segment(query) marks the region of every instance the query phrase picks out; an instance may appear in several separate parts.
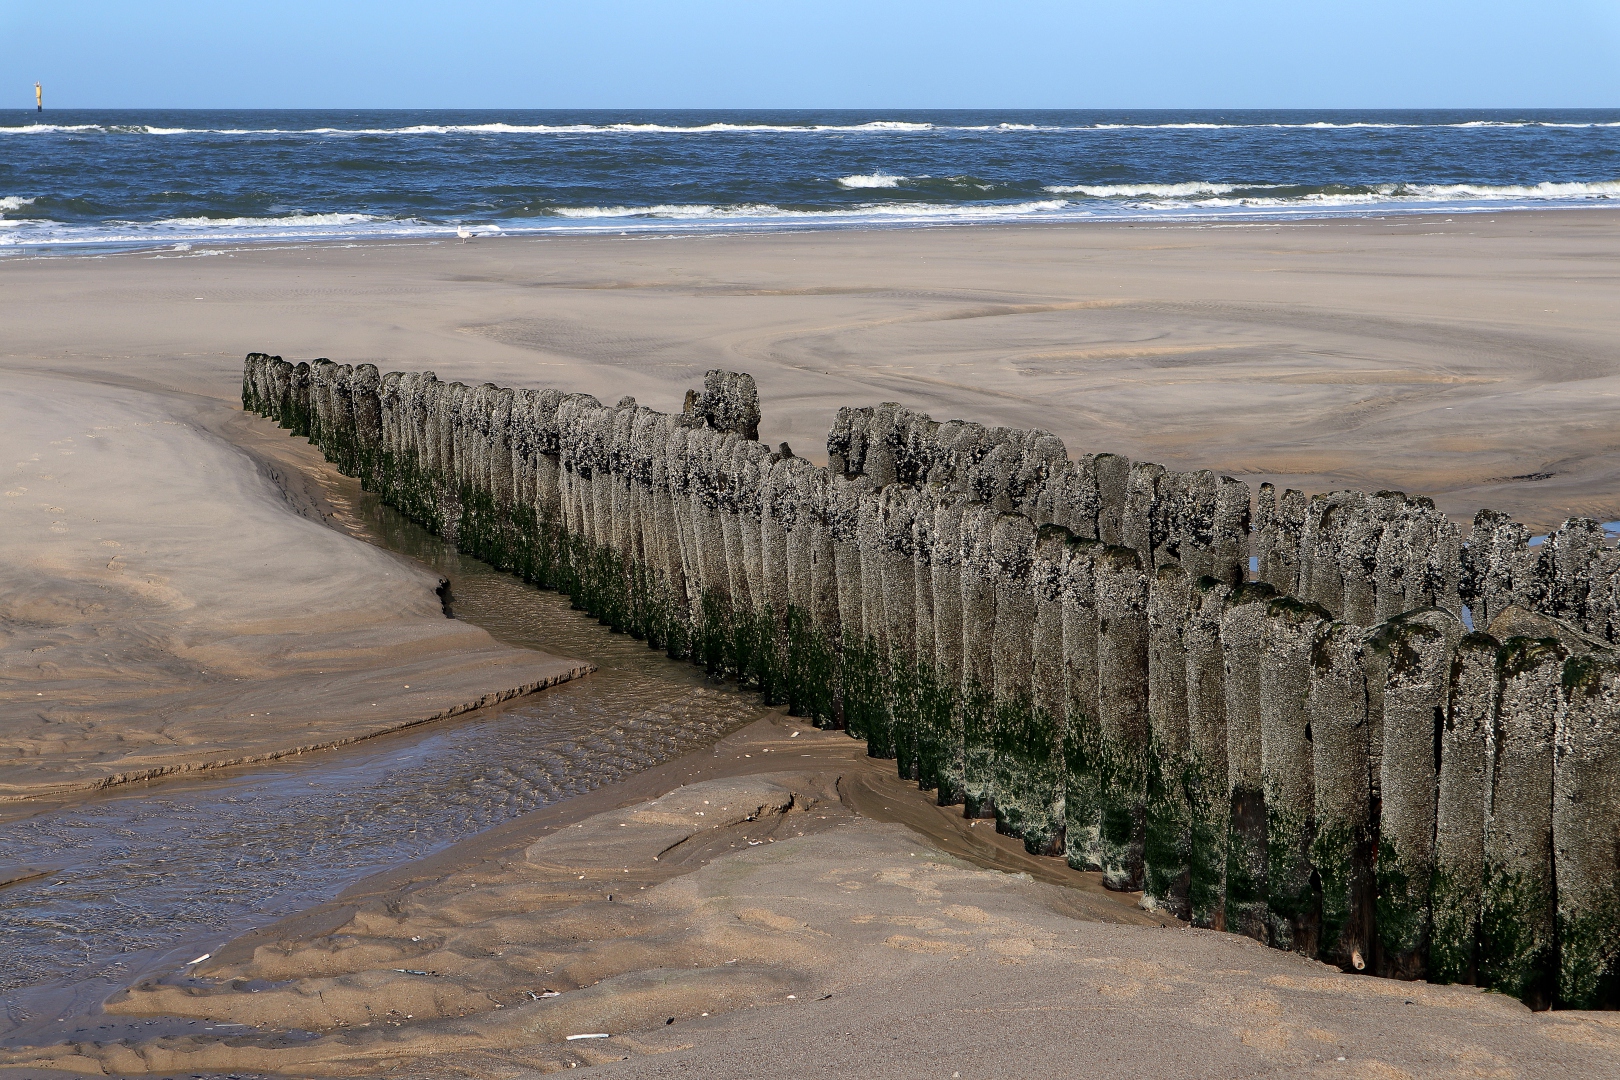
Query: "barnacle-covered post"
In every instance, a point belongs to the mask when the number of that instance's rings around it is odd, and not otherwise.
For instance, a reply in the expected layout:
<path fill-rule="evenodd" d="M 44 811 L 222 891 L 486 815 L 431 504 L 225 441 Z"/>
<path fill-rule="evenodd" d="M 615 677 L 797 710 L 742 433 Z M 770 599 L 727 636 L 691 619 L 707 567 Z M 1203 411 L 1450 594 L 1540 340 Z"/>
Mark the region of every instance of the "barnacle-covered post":
<path fill-rule="evenodd" d="M 1145 822 L 1143 907 L 1165 911 L 1183 919 L 1190 918 L 1190 823 L 1188 793 L 1190 776 L 1186 633 L 1191 603 L 1189 575 L 1176 563 L 1165 563 L 1151 576 L 1148 603 L 1148 714 L 1150 733 Z"/>
<path fill-rule="evenodd" d="M 1348 971 L 1364 971 L 1373 955 L 1373 842 L 1366 676 L 1364 662 L 1364 628 L 1351 623 L 1335 622 L 1320 630 L 1311 648 L 1311 678 L 1308 705 L 1314 790 L 1315 834 L 1311 842 L 1310 859 L 1320 881 L 1322 918 L 1318 955 Z"/>
<path fill-rule="evenodd" d="M 1386 656 L 1377 886 L 1378 973 L 1399 978 L 1423 978 L 1427 966 L 1438 787 L 1436 747 L 1442 740 L 1452 658 L 1463 629 L 1454 616 L 1440 608 L 1428 608 L 1398 616 L 1377 626 L 1368 639 L 1371 649 Z"/>
<path fill-rule="evenodd" d="M 1277 947 L 1315 955 L 1320 924 L 1312 888 L 1309 852 L 1314 830 L 1314 790 L 1312 748 L 1308 701 L 1311 679 L 1311 650 L 1319 632 L 1332 617 L 1319 606 L 1283 596 L 1268 603 L 1261 633 L 1260 717 L 1261 721 L 1261 782 L 1266 811 L 1267 865 L 1267 903 L 1271 943 Z"/>
<path fill-rule="evenodd" d="M 994 818 L 993 763 L 995 660 L 996 589 L 994 581 L 992 543 L 997 512 L 984 502 L 968 505 L 963 513 L 960 579 L 962 590 L 962 675 L 964 815 L 971 818 Z"/>
<path fill-rule="evenodd" d="M 1189 822 L 1189 916 L 1194 925 L 1217 928 L 1225 927 L 1224 879 L 1226 842 L 1230 807 L 1227 788 L 1227 734 L 1224 661 L 1220 635 L 1221 621 L 1232 586 L 1208 576 L 1199 579 L 1190 591 L 1188 617 L 1184 633 L 1188 735 L 1187 795 Z"/>
<path fill-rule="evenodd" d="M 1489 761 L 1497 700 L 1496 658 L 1501 644 L 1491 635 L 1476 631 L 1461 638 L 1452 664 L 1441 747 L 1437 802 L 1433 884 L 1431 891 L 1432 923 L 1428 978 L 1442 983 L 1474 983 L 1477 979 L 1477 952 L 1484 874 L 1486 810 L 1489 798 Z"/>
<path fill-rule="evenodd" d="M 1557 890 L 1557 933 L 1559 945 L 1558 998 L 1563 1005 L 1580 1008 L 1615 1006 L 1620 995 L 1620 663 L 1611 652 L 1595 652 L 1565 661 L 1554 780 L 1553 827 Z"/>
<path fill-rule="evenodd" d="M 1220 638 L 1225 672 L 1224 684 L 1227 733 L 1227 778 L 1228 828 L 1225 856 L 1225 929 L 1267 941 L 1267 851 L 1266 813 L 1262 772 L 1261 667 L 1262 635 L 1268 603 L 1275 598 L 1275 589 L 1259 581 L 1234 588 L 1223 613 Z"/>
<path fill-rule="evenodd" d="M 1135 890 L 1142 884 L 1147 746 L 1150 734 L 1147 713 L 1147 575 L 1137 551 L 1118 546 L 1105 549 L 1094 561 L 1098 630 L 1099 747 L 1097 752 L 1100 804 L 1100 850 L 1104 885 L 1112 889 Z"/>
<path fill-rule="evenodd" d="M 962 570 L 964 499 L 941 486 L 935 498 L 931 573 L 933 590 L 934 644 L 933 659 L 942 702 L 937 801 L 940 806 L 958 805 L 964 801 L 963 758 L 964 631 Z"/>
<path fill-rule="evenodd" d="M 1066 856 L 1071 868 L 1098 871 L 1102 865 L 1101 831 L 1100 706 L 1099 632 L 1096 587 L 1096 557 L 1107 549 L 1100 542 L 1071 536 L 1067 541 L 1062 590 L 1062 605 L 1065 695 L 1063 726 Z"/>
<path fill-rule="evenodd" d="M 1491 791 L 1485 838 L 1485 884 L 1481 926 L 1480 982 L 1541 1009 L 1551 1005 L 1555 966 L 1555 911 L 1552 822 L 1554 778 L 1554 739 L 1566 650 L 1556 638 L 1509 637 L 1498 652 L 1499 702 L 1493 740 Z"/>
<path fill-rule="evenodd" d="M 1046 525 L 1037 534 L 1030 578 L 1035 604 L 1032 650 L 1032 697 L 1030 762 L 1023 834 L 1026 849 L 1035 854 L 1060 854 L 1064 849 L 1064 796 L 1063 719 L 1066 701 L 1066 684 L 1063 627 L 1063 590 L 1070 533 L 1062 526 Z"/>

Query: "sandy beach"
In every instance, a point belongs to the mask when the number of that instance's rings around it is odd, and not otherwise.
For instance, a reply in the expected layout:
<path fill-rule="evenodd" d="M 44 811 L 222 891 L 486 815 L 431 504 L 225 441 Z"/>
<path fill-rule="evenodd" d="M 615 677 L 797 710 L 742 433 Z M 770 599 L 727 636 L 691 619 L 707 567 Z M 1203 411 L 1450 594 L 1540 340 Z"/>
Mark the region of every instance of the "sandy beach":
<path fill-rule="evenodd" d="M 411 722 L 564 675 L 573 667 L 511 652 L 468 652 L 477 630 L 441 619 L 431 583 L 316 526 L 346 483 L 309 448 L 240 415 L 241 356 L 252 350 L 437 373 L 443 379 L 584 391 L 673 410 L 711 367 L 752 372 L 761 391 L 762 439 L 819 462 L 837 406 L 892 400 L 936 415 L 1051 430 L 1075 453 L 1103 451 L 1316 490 L 1396 488 L 1427 496 L 1463 522 L 1485 505 L 1547 529 L 1574 515 L 1620 520 L 1620 446 L 1608 418 L 1620 389 L 1620 213 L 1552 212 L 1234 224 L 1001 227 L 538 240 L 484 237 L 471 243 L 311 245 L 1 261 L 7 460 L 5 559 L 8 605 L 7 751 L 0 752 L 0 797 L 327 744 Z M 219 736 L 148 720 L 135 726 L 96 712 L 115 700 L 158 695 L 116 711 L 154 713 L 163 694 L 203 695 L 196 708 L 256 720 L 280 706 L 299 723 Z M 136 625 L 155 603 L 198 626 L 123 637 L 120 649 L 188 650 L 178 640 L 221 639 L 183 662 L 160 691 L 161 665 L 116 661 L 95 627 Z M 74 589 L 105 598 L 110 581 L 144 582 L 116 619 L 61 610 Z M 286 642 L 317 627 L 345 639 L 335 652 L 304 640 L 292 661 Z M 272 475 L 292 480 L 302 521 L 290 517 Z M 230 546 L 250 540 L 281 560 L 246 572 L 256 554 Z M 68 641 L 100 665 L 67 672 Z M 297 695 L 317 684 L 323 706 L 305 718 Z M 153 546 L 162 568 L 113 543 Z M 199 574 L 193 599 L 171 575 Z M 191 680 L 211 664 L 220 684 Z M 33 708 L 53 696 L 61 714 Z"/>
<path fill-rule="evenodd" d="M 1178 468 L 1207 467 L 1246 479 L 1273 479 L 1309 490 L 1392 487 L 1432 496 L 1445 511 L 1468 517 L 1484 504 L 1547 527 L 1572 514 L 1620 518 L 1620 483 L 1606 421 L 1615 388 L 1613 342 L 1620 323 L 1620 214 L 1591 210 L 1252 223 L 991 227 L 619 238 L 481 239 L 469 243 L 316 245 L 75 258 L 9 259 L 0 265 L 8 330 L 0 364 L 114 378 L 233 401 L 246 350 L 437 373 L 441 378 L 563 388 L 670 409 L 713 366 L 753 373 L 766 418 L 761 437 L 819 461 L 836 406 L 892 400 L 936 415 L 1052 430 L 1076 453 L 1108 450 Z"/>
<path fill-rule="evenodd" d="M 434 576 L 356 537 L 344 506 L 355 490 L 304 443 L 239 410 L 242 354 L 253 350 L 519 386 L 556 387 L 673 410 L 711 367 L 751 372 L 761 392 L 761 438 L 819 462 L 836 407 L 890 400 L 946 417 L 1048 429 L 1076 452 L 1104 451 L 1317 490 L 1400 487 L 1465 520 L 1485 505 L 1545 528 L 1573 515 L 1620 519 L 1620 444 L 1609 415 L 1620 390 L 1620 215 L 1602 210 L 1238 224 L 1005 227 L 248 248 L 0 261 L 0 467 L 5 468 L 0 564 L 0 797 L 14 799 L 329 746 L 459 712 L 583 674 L 589 661 L 512 648 L 442 611 Z M 254 1070 L 313 1076 L 525 1076 L 587 1064 L 625 1076 L 1074 1075 L 1074 1063 L 1140 1076 L 1575 1076 L 1620 1068 L 1620 1030 L 1611 1014 L 1535 1014 L 1500 994 L 1355 977 L 1239 937 L 1168 926 L 1056 860 L 1040 860 L 901 783 L 849 739 L 776 716 L 699 753 L 513 822 L 229 946 L 189 978 L 165 977 L 114 1000 L 108 1012 L 309 1031 L 313 1036 L 188 1034 L 0 1053 L 0 1069 L 133 1075 Z"/>
<path fill-rule="evenodd" d="M 40 1050 L 0 1051 L 0 1066 L 32 1075 L 214 1075 L 244 1070 L 298 1076 L 527 1077 L 594 1065 L 610 1076 L 1071 1076 L 1096 1070 L 1147 1077 L 1352 1077 L 1600 1075 L 1620 1061 L 1620 1023 L 1606 1013 L 1533 1013 L 1514 1000 L 1475 989 L 1363 978 L 1229 934 L 1194 930 L 1133 908 L 1134 896 L 1104 893 L 1093 876 L 1062 869 L 1059 884 L 1020 871 L 1018 846 L 923 800 L 847 737 L 774 717 L 631 780 L 517 820 L 420 863 L 361 884 L 331 904 L 246 936 L 187 973 L 150 982 L 110 1002 L 99 1033 Z M 139 1034 L 153 1017 L 169 1031 Z M 105 1028 L 133 1036 L 108 1043 Z"/>
<path fill-rule="evenodd" d="M 0 373 L 0 438 L 7 462 L 0 539 L 0 665 L 0 800 L 12 801 L 199 768 L 267 760 L 308 749 L 332 746 L 538 690 L 589 670 L 579 662 L 501 646 L 475 626 L 446 618 L 433 576 L 327 526 L 340 511 L 320 490 L 327 471 L 318 454 L 210 401 L 10 370 Z"/>

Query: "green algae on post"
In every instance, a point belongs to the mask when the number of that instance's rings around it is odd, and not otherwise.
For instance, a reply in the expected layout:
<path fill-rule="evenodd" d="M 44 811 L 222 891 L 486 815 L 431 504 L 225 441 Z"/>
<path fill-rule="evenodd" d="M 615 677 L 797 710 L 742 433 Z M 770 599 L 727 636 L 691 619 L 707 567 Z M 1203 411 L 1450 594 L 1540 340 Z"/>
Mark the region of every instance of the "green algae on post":
<path fill-rule="evenodd" d="M 1566 660 L 1562 677 L 1563 706 L 1559 714 L 1553 808 L 1554 853 L 1556 870 L 1559 959 L 1557 997 L 1563 1005 L 1580 1009 L 1620 1006 L 1620 826 L 1620 712 L 1615 707 L 1620 694 L 1620 661 L 1611 653 L 1595 653 Z"/>
<path fill-rule="evenodd" d="M 1378 973 L 1405 979 L 1424 978 L 1428 957 L 1439 766 L 1452 657 L 1463 630 L 1457 619 L 1444 609 L 1428 608 L 1398 616 L 1379 625 L 1369 635 L 1369 649 L 1386 657 L 1379 835 L 1376 877 L 1379 954 Z"/>
<path fill-rule="evenodd" d="M 1064 751 L 1066 855 L 1069 866 L 1082 870 L 1101 870 L 1100 799 L 1096 769 L 1100 731 L 1098 724 L 1098 623 L 1096 606 L 1094 557 L 1105 548 L 1094 540 L 1068 537 L 1061 594 L 1065 692 L 1063 744 Z"/>
<path fill-rule="evenodd" d="M 1048 524 L 1038 531 L 1031 573 L 1031 586 L 1036 606 L 1032 635 L 1032 730 L 1029 740 L 1028 793 L 1024 837 L 1026 849 L 1034 854 L 1058 854 L 1064 852 L 1066 829 L 1064 802 L 1065 772 L 1062 744 L 1067 701 L 1067 683 L 1063 637 L 1063 594 L 1069 535 L 1066 529 Z"/>
<path fill-rule="evenodd" d="M 981 503 L 965 507 L 961 530 L 961 582 L 963 705 L 963 782 L 965 815 L 976 818 L 995 818 L 991 743 L 994 727 L 996 589 L 994 584 L 992 543 L 996 511 Z"/>
<path fill-rule="evenodd" d="M 1148 603 L 1148 714 L 1150 737 L 1145 814 L 1143 907 L 1165 911 L 1181 919 L 1190 919 L 1191 811 L 1188 792 L 1191 782 L 1185 633 L 1191 605 L 1189 575 L 1177 564 L 1161 565 L 1151 579 Z"/>
<path fill-rule="evenodd" d="M 1428 977 L 1438 982 L 1473 983 L 1477 981 L 1478 946 L 1485 857 L 1485 818 L 1482 808 L 1488 805 L 1490 735 L 1496 708 L 1496 657 L 1501 644 L 1489 635 L 1478 631 L 1461 637 L 1452 666 L 1441 748 L 1436 817 L 1435 866 L 1431 895 L 1432 925 Z"/>
<path fill-rule="evenodd" d="M 1191 921 L 1197 926 L 1225 929 L 1224 883 L 1229 810 L 1227 791 L 1227 733 L 1223 656 L 1220 637 L 1221 619 L 1232 587 L 1208 575 L 1196 582 L 1189 596 L 1189 618 L 1183 634 L 1186 656 L 1188 743 L 1187 795 L 1189 822 L 1188 849 L 1188 901 Z"/>
<path fill-rule="evenodd" d="M 1322 607 L 1290 598 L 1275 598 L 1267 604 L 1261 629 L 1260 669 L 1261 784 L 1266 816 L 1266 901 L 1270 941 L 1274 946 L 1315 956 L 1321 923 L 1312 884 L 1310 850 L 1315 826 L 1312 733 L 1307 700 L 1311 686 L 1311 651 L 1318 634 L 1332 617 Z"/>
<path fill-rule="evenodd" d="M 1321 926 L 1318 957 L 1349 971 L 1363 971 L 1373 956 L 1373 867 L 1367 695 L 1363 627 L 1337 621 L 1321 629 L 1311 647 L 1311 679 L 1308 702 L 1314 791 L 1315 831 L 1310 847 L 1310 861 L 1321 885 Z"/>
<path fill-rule="evenodd" d="M 1034 557 L 1035 531 L 1030 519 L 1020 514 L 999 514 L 992 529 L 990 570 L 995 588 L 996 619 L 992 638 L 994 678 L 993 697 L 997 703 L 992 767 L 998 831 L 1022 839 L 1028 792 L 1025 774 L 1035 749 L 1028 741 L 1038 737 L 1033 700 L 1033 640 L 1037 604 L 1030 580 Z"/>
<path fill-rule="evenodd" d="M 1481 921 L 1480 975 L 1482 984 L 1544 1009 L 1552 1003 L 1555 965 L 1555 907 L 1552 848 L 1552 794 L 1554 786 L 1554 735 L 1566 651 L 1555 638 L 1511 637 L 1503 643 L 1497 658 L 1499 703 L 1493 741 L 1491 809 L 1486 823 L 1485 883 Z"/>
<path fill-rule="evenodd" d="M 1149 728 L 1147 714 L 1147 578 L 1138 553 L 1126 546 L 1107 547 L 1094 561 L 1098 630 L 1098 735 L 1096 766 L 1100 811 L 1100 858 L 1105 887 L 1120 890 L 1137 890 L 1142 883 Z"/>
<path fill-rule="evenodd" d="M 1228 831 L 1225 847 L 1225 929 L 1264 941 L 1268 939 L 1267 818 L 1262 782 L 1261 713 L 1261 669 L 1262 633 L 1268 603 L 1276 596 L 1271 586 L 1258 582 L 1241 585 L 1232 591 L 1221 620 L 1220 641 L 1223 655 L 1228 768 L 1227 781 Z"/>
<path fill-rule="evenodd" d="M 841 409 L 827 439 L 828 469 L 758 443 L 758 393 L 748 375 L 710 371 L 678 415 L 580 394 L 443 383 L 434 375 L 251 354 L 244 365 L 242 405 L 311 440 L 334 466 L 464 552 L 566 595 L 604 623 L 825 726 L 842 726 L 920 787 L 1075 867 L 1101 872 L 1110 888 L 1145 888 L 1144 904 L 1362 970 L 1482 982 L 1539 1004 L 1599 1005 L 1615 997 L 1614 717 L 1620 713 L 1606 643 L 1620 637 L 1620 576 L 1597 523 L 1573 518 L 1533 548 L 1522 524 L 1482 511 L 1467 542 L 1429 500 L 1393 491 L 1304 494 L 1262 485 L 1257 503 L 1243 481 L 1100 454 L 1073 457 L 1048 433 L 933 419 L 893 403 Z M 1464 602 L 1507 644 L 1476 634 L 1457 645 Z M 1243 583 L 1252 545 L 1259 581 Z M 1383 621 L 1365 642 L 1359 624 Z"/>

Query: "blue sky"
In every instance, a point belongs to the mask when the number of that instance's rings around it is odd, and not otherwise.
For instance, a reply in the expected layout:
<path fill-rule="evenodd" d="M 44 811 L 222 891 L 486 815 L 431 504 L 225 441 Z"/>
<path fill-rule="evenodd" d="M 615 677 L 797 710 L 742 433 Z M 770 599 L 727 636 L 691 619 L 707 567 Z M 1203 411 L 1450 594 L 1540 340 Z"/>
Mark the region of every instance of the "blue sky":
<path fill-rule="evenodd" d="M 1308 0 L 970 3 L 953 0 L 822 0 L 818 3 L 726 0 L 425 3 L 420 0 L 263 0 L 259 2 L 0 0 L 0 107 L 31 106 L 34 80 L 46 83 L 48 105 L 59 107 L 917 108 L 932 107 L 1620 107 L 1620 0 L 1472 0 L 1366 0 L 1322 5 Z"/>

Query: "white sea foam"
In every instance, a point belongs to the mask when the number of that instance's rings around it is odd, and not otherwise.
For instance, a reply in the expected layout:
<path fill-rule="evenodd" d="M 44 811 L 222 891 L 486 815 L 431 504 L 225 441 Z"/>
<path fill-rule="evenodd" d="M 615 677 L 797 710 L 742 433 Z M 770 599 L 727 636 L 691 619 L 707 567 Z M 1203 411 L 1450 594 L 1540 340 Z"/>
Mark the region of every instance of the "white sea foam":
<path fill-rule="evenodd" d="M 128 228 L 203 228 L 223 230 L 305 228 L 323 226 L 351 226 L 387 220 L 373 215 L 354 213 L 326 213 L 322 214 L 291 214 L 273 217 L 246 217 L 224 218 L 190 217 L 160 219 L 150 223 L 120 222 L 113 223 Z"/>
<path fill-rule="evenodd" d="M 1433 202 L 1480 200 L 1579 200 L 1620 198 L 1620 180 L 1585 182 L 1545 182 L 1529 185 L 1441 184 L 1379 184 L 1360 191 L 1303 192 L 1285 197 L 1250 194 L 1286 185 L 1186 182 L 1169 184 L 1049 185 L 1043 189 L 1053 194 L 1084 195 L 1093 198 L 1144 200 L 1151 205 L 1236 205 L 1261 206 L 1320 205 L 1356 205 L 1380 202 L 1421 200 Z"/>
<path fill-rule="evenodd" d="M 1236 190 L 1236 185 L 1196 182 L 1168 184 L 1056 185 L 1045 186 L 1044 191 L 1056 194 L 1081 194 L 1096 198 L 1143 197 L 1176 198 L 1200 195 L 1224 194 Z"/>
<path fill-rule="evenodd" d="M 1600 198 L 1620 197 L 1620 180 L 1589 182 L 1542 182 L 1534 185 L 1420 184 L 1401 185 L 1398 193 L 1434 198 L 1475 198 L 1498 199 L 1520 198 L 1539 199 Z"/>
<path fill-rule="evenodd" d="M 935 125 L 931 123 L 924 123 L 893 121 L 872 121 L 867 123 L 853 126 L 853 130 L 909 131 L 923 131 L 934 130 Z"/>
<path fill-rule="evenodd" d="M 0 126 L 0 134 L 44 134 L 98 131 L 106 130 L 100 125 L 66 125 L 44 124 L 31 124 L 14 127 Z"/>
<path fill-rule="evenodd" d="M 838 184 L 847 189 L 864 189 L 895 188 L 908 179 L 907 177 L 880 173 L 860 174 L 841 177 L 837 180 Z"/>
<path fill-rule="evenodd" d="M 677 220 L 733 219 L 754 220 L 784 219 L 813 220 L 875 220 L 890 219 L 923 220 L 961 219 L 965 220 L 1013 217 L 1061 209 L 1068 205 L 1067 200 L 1039 200 L 1012 204 L 961 205 L 918 203 L 875 203 L 828 210 L 794 210 L 767 204 L 740 204 L 723 206 L 704 204 L 562 208 L 556 211 L 557 216 L 569 219 L 614 219 L 657 218 Z"/>
<path fill-rule="evenodd" d="M 200 128 L 162 127 L 154 125 L 74 125 L 34 124 L 0 128 L 0 135 L 76 133 L 175 135 L 310 135 L 334 137 L 487 134 L 545 134 L 568 135 L 613 134 L 684 135 L 770 133 L 803 134 L 843 133 L 902 134 L 937 131 L 1040 133 L 1137 130 L 1204 131 L 1271 129 L 1320 130 L 1374 129 L 1419 130 L 1443 128 L 1521 128 L 1534 127 L 1575 129 L 1620 127 L 1620 121 L 1567 122 L 1478 120 L 1439 124 L 1366 121 L 1289 123 L 1215 123 L 1207 122 L 1103 123 L 1072 125 L 1042 125 L 1007 123 L 983 125 L 938 125 L 933 123 L 877 120 L 858 124 L 745 124 L 721 122 L 690 125 L 641 123 L 534 125 L 504 123 L 420 125 L 371 128 L 324 127 L 300 129 Z"/>
<path fill-rule="evenodd" d="M 559 125 L 523 125 L 500 123 L 461 125 L 417 125 L 394 128 L 320 128 L 291 130 L 267 129 L 215 132 L 223 134 L 300 134 L 333 136 L 384 135 L 489 134 L 553 134 L 568 135 L 591 134 L 739 134 L 762 133 L 888 132 L 905 133 L 937 130 L 933 124 L 883 121 L 855 125 L 791 125 L 716 123 L 697 125 L 671 125 L 651 123 L 621 123 L 602 125 L 581 124 Z"/>
<path fill-rule="evenodd" d="M 1178 123 L 1151 124 L 1098 124 L 1093 126 L 1099 130 L 1136 130 L 1159 129 L 1207 130 L 1215 130 L 1248 126 L 1244 125 L 1221 124 L 1197 122 L 1180 122 Z"/>
<path fill-rule="evenodd" d="M 1372 193 L 1310 193 L 1302 196 L 1286 197 L 1246 196 L 1235 198 L 1211 198 L 1178 203 L 1166 202 L 1143 204 L 1151 208 L 1205 207 L 1215 209 L 1228 207 L 1257 209 L 1262 208 L 1293 209 L 1308 210 L 1312 207 L 1325 208 L 1381 204 L 1389 201 L 1389 196 Z"/>
<path fill-rule="evenodd" d="M 815 209 L 788 208 L 769 203 L 616 205 L 561 208 L 526 218 L 503 218 L 501 225 L 467 223 L 461 226 L 485 236 L 859 227 L 906 227 L 1025 221 L 1120 220 L 1256 220 L 1428 212 L 1459 213 L 1547 206 L 1582 206 L 1620 197 L 1620 180 L 1509 185 L 1428 184 L 1382 185 L 1365 189 L 1267 193 L 1267 185 L 1237 185 L 1210 182 L 1053 186 L 1050 197 L 1012 203 L 877 201 Z M 273 241 L 345 242 L 368 239 L 455 239 L 458 224 L 364 214 L 289 212 L 259 217 L 178 217 L 149 222 L 115 221 L 82 224 L 0 216 L 0 254 L 47 248 L 55 251 L 103 247 L 145 247 Z M 15 196 L 0 199 L 0 211 L 20 210 L 33 200 Z"/>
<path fill-rule="evenodd" d="M 0 236 L 0 248 L 107 245 L 171 247 L 183 243 L 261 240 L 300 240 L 454 234 L 454 228 L 408 219 L 390 219 L 359 213 L 332 213 L 230 218 L 180 217 L 144 222 L 120 220 L 81 225 L 42 220 L 0 221 L 0 226 L 19 225 Z"/>

